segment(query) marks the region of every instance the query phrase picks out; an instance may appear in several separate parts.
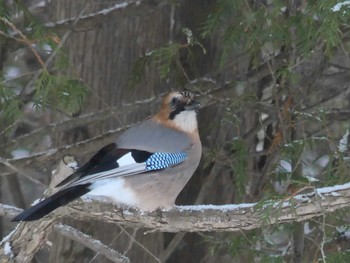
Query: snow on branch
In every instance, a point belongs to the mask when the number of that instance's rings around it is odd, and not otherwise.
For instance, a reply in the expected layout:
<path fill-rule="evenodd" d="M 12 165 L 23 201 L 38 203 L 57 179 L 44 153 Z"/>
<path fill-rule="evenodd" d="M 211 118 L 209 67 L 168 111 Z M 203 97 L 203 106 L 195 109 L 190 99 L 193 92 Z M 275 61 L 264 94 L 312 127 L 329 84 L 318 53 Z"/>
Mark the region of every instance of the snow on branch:
<path fill-rule="evenodd" d="M 163 1 L 154 1 L 150 4 L 148 1 L 138 0 L 125 0 L 125 1 L 117 3 L 110 7 L 99 10 L 98 11 L 82 15 L 74 25 L 72 24 L 76 21 L 76 17 L 65 18 L 65 19 L 59 21 L 46 23 L 44 26 L 48 28 L 54 28 L 56 32 L 63 31 L 68 29 L 73 26 L 74 31 L 85 30 L 88 28 L 97 28 L 108 21 L 112 17 L 117 16 L 119 12 L 123 11 L 123 14 L 138 15 L 143 15 L 147 12 L 152 12 L 158 8 L 164 5 Z"/>
<path fill-rule="evenodd" d="M 66 213 L 72 217 L 81 220 L 100 220 L 105 222 L 122 224 L 131 227 L 146 228 L 152 231 L 173 232 L 178 232 L 182 231 L 191 232 L 214 231 L 228 231 L 232 232 L 259 228 L 268 225 L 298 221 L 304 221 L 314 217 L 334 212 L 336 210 L 350 206 L 350 183 L 347 184 L 315 189 L 307 187 L 308 193 L 302 194 L 283 200 L 270 200 L 265 202 L 233 205 L 222 205 L 178 206 L 171 210 L 165 211 L 160 210 L 149 213 L 143 213 L 132 209 L 124 210 L 118 208 L 111 204 L 98 202 L 81 202 L 74 204 L 67 209 Z"/>
<path fill-rule="evenodd" d="M 103 16 L 110 14 L 115 11 L 118 11 L 124 9 L 130 5 L 133 4 L 139 5 L 139 1 L 125 1 L 122 3 L 117 3 L 111 7 L 97 11 L 97 12 L 86 15 L 80 16 L 82 17 L 78 20 L 90 19 L 88 18 L 94 18 L 102 15 Z M 76 20 L 76 17 L 72 17 L 74 18 L 70 18 L 55 22 L 55 23 L 50 22 L 45 24 L 46 27 L 54 27 L 58 25 L 71 23 Z"/>
<path fill-rule="evenodd" d="M 340 11 L 342 7 L 349 7 L 350 5 L 350 1 L 342 1 L 344 2 L 340 2 L 336 4 L 336 5 L 331 8 L 331 9 L 333 12 L 337 12 Z"/>
<path fill-rule="evenodd" d="M 148 213 L 141 212 L 132 208 L 122 209 L 112 204 L 95 200 L 78 201 L 69 206 L 61 208 L 49 216 L 38 221 L 19 224 L 13 233 L 0 247 L 0 251 L 8 250 L 9 246 L 15 248 L 11 251 L 22 260 L 27 256 L 31 256 L 44 245 L 53 225 L 63 216 L 69 216 L 75 219 L 87 221 L 94 220 L 124 225 L 130 227 L 143 228 L 150 232 L 160 231 L 165 232 L 182 232 L 227 231 L 232 232 L 259 228 L 270 225 L 298 221 L 304 221 L 314 217 L 331 213 L 339 209 L 350 207 L 350 183 L 316 189 L 310 187 L 301 189 L 308 192 L 286 199 L 244 204 L 216 205 L 177 206 L 173 209 L 166 211 L 160 210 Z M 12 216 L 20 210 L 0 203 L 0 215 Z M 21 251 L 22 247 L 31 247 L 30 251 Z M 25 242 L 31 242 L 30 246 L 25 246 Z M 108 249 L 103 246 L 102 250 Z M 62 229 L 58 225 L 57 229 Z"/>
<path fill-rule="evenodd" d="M 30 262 L 36 253 L 38 251 L 45 245 L 52 228 L 53 228 L 61 234 L 84 245 L 100 254 L 105 256 L 113 262 L 120 262 L 124 263 L 129 262 L 129 259 L 118 252 L 76 229 L 62 224 L 57 224 L 57 222 L 62 216 L 59 214 L 51 214 L 44 219 L 33 222 L 27 222 L 19 223 L 13 231 L 0 241 L 0 262 Z M 76 160 L 74 156 L 64 155 L 53 173 L 53 178 L 51 183 L 45 194 L 47 196 L 51 194 L 56 190 L 53 186 L 71 174 L 76 167 Z M 4 216 L 12 218 L 23 210 L 8 205 L 0 204 L 0 216 Z"/>

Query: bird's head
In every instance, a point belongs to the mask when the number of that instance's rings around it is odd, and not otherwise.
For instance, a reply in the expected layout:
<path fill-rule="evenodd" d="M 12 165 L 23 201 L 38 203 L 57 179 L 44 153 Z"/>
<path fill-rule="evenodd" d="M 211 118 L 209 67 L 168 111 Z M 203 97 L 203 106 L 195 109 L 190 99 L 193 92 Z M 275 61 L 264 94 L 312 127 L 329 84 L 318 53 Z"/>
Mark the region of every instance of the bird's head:
<path fill-rule="evenodd" d="M 156 116 L 157 119 L 164 124 L 180 130 L 186 132 L 193 132 L 197 130 L 197 122 L 196 113 L 201 105 L 198 100 L 195 99 L 195 94 L 186 90 L 181 92 L 172 92 L 167 95 L 163 98 L 162 105 L 160 111 Z"/>

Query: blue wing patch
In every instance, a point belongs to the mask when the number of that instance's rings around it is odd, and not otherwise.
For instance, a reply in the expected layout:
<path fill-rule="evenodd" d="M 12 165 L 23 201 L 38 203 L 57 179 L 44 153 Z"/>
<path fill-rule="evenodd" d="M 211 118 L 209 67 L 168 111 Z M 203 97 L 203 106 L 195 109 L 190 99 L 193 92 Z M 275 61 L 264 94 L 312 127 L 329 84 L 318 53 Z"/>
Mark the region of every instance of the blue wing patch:
<path fill-rule="evenodd" d="M 155 153 L 150 156 L 145 163 L 146 163 L 146 171 L 149 171 L 163 169 L 179 164 L 185 160 L 188 156 L 188 154 L 184 152 L 179 152 L 181 153 Z"/>

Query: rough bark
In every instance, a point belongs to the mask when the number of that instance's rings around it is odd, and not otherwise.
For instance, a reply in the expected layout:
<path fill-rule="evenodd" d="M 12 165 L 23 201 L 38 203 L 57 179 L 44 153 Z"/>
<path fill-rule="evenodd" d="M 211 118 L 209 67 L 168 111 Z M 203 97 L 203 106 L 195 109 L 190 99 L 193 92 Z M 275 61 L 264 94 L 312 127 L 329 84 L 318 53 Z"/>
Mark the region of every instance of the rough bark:
<path fill-rule="evenodd" d="M 85 5 L 88 5 L 84 13 L 77 22 L 73 29 L 74 33 L 67 41 L 65 45 L 72 67 L 70 71 L 74 72 L 91 90 L 91 95 L 87 106 L 84 110 L 85 113 L 95 112 L 104 109 L 109 111 L 103 121 L 90 121 L 88 125 L 82 125 L 80 130 L 74 129 L 68 129 L 55 137 L 55 146 L 74 144 L 79 137 L 85 139 L 98 136 L 118 127 L 124 128 L 147 117 L 156 110 L 157 104 L 153 102 L 146 107 L 140 103 L 138 107 L 134 104 L 124 107 L 131 110 L 125 114 L 122 104 L 154 98 L 165 91 L 159 88 L 160 80 L 155 67 L 147 67 L 145 80 L 133 89 L 127 88 L 133 64 L 140 56 L 169 42 L 170 31 L 170 5 L 162 1 L 121 1 L 116 3 L 104 2 L 97 4 L 90 1 L 67 1 L 55 1 L 50 4 L 50 11 L 54 20 L 51 25 L 60 32 L 70 29 L 73 22 Z M 89 234 L 93 234 L 97 239 L 102 240 L 107 244 L 112 243 L 111 247 L 115 248 L 123 253 L 129 249 L 130 237 L 118 228 L 111 228 L 107 225 L 98 221 L 82 223 L 68 219 L 67 222 Z M 67 239 L 58 234 L 52 235 L 53 246 L 50 252 L 52 262 L 68 262 L 90 260 L 93 255 L 89 249 L 78 247 L 77 243 Z M 147 246 L 150 251 L 157 254 L 163 246 L 162 235 L 158 233 L 147 238 L 142 235 L 138 236 L 137 240 Z M 143 249 L 134 246 L 129 251 L 128 255 L 132 261 L 148 262 L 148 255 Z M 115 139 L 116 133 L 106 137 L 102 138 L 101 144 L 93 146 L 88 152 L 92 152 Z M 99 262 L 103 262 L 105 258 L 98 258 Z M 73 153 L 80 155 L 84 151 Z"/>
<path fill-rule="evenodd" d="M 213 232 L 227 231 L 234 232 L 259 228 L 275 224 L 294 222 L 301 222 L 316 217 L 326 215 L 340 209 L 350 207 L 350 183 L 338 186 L 314 189 L 305 189 L 310 192 L 278 201 L 270 201 L 263 204 L 249 204 L 214 206 L 188 206 L 176 207 L 172 210 L 166 211 L 156 211 L 148 213 L 142 212 L 132 209 L 121 209 L 112 204 L 95 201 L 81 202 L 76 202 L 70 206 L 60 209 L 49 217 L 35 222 L 21 223 L 7 239 L 2 242 L 0 250 L 1 260 L 4 258 L 10 262 L 29 262 L 35 254 L 46 242 L 52 226 L 61 216 L 68 216 L 77 220 L 86 221 L 97 221 L 145 229 L 144 234 L 155 232 Z M 18 211 L 14 208 L 0 204 L 0 215 L 8 215 L 12 216 Z M 4 246 L 8 242 L 12 249 L 13 257 L 4 253 Z"/>

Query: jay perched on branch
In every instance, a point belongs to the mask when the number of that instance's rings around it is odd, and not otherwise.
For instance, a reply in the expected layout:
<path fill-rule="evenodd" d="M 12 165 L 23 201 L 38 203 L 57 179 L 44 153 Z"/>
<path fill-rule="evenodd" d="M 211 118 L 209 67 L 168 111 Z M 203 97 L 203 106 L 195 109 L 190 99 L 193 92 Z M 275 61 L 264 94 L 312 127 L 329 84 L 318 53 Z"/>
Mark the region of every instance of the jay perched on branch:
<path fill-rule="evenodd" d="M 115 202 L 138 208 L 144 211 L 150 211 L 160 208 L 171 208 L 175 203 L 175 199 L 194 173 L 200 161 L 202 149 L 198 131 L 196 113 L 200 106 L 193 93 L 184 92 L 172 92 L 164 97 L 160 110 L 156 115 L 125 131 L 116 141 L 102 148 L 84 165 L 56 186 L 62 188 L 56 193 L 16 216 L 12 221 L 30 221 L 39 219 L 56 209 L 86 194 L 111 198 Z"/>

